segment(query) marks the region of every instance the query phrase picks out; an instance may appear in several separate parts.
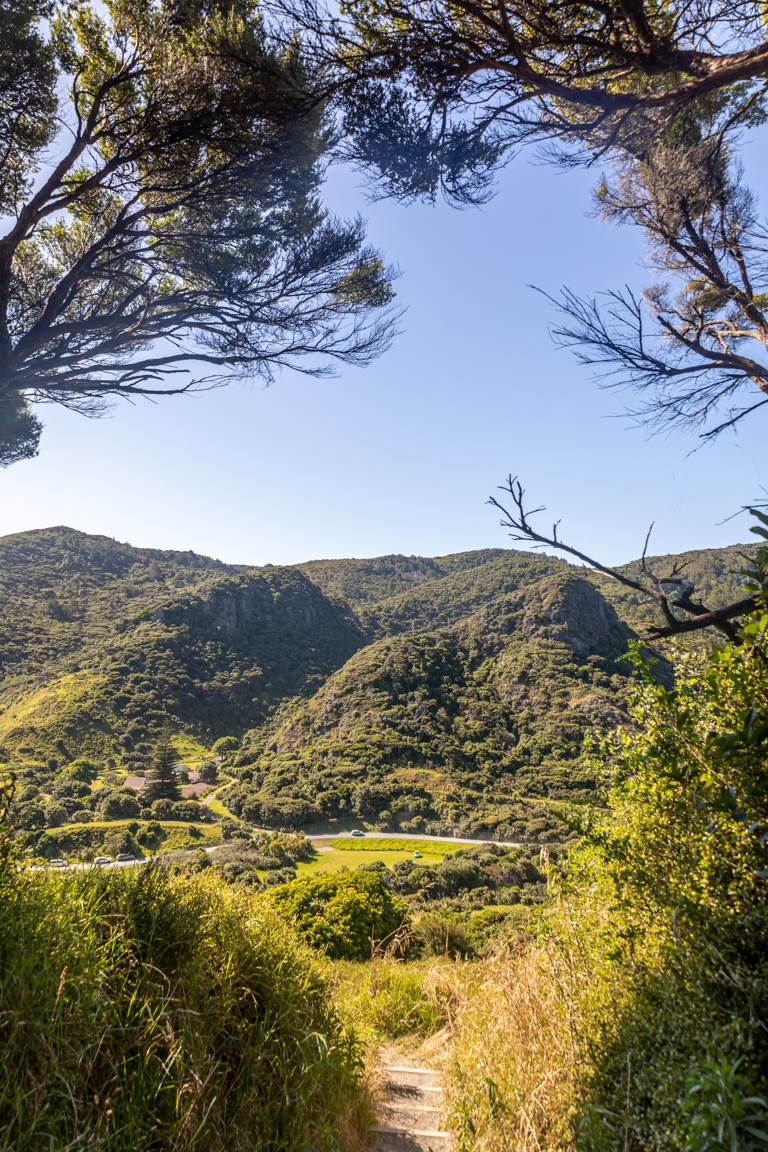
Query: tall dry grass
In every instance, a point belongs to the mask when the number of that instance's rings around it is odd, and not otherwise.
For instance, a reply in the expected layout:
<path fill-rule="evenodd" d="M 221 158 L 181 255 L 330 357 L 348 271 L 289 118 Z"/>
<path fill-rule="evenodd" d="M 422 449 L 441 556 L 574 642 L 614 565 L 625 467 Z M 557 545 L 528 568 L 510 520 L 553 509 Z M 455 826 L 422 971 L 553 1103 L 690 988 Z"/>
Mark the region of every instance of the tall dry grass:
<path fill-rule="evenodd" d="M 575 1080 L 575 1049 L 569 1012 L 573 971 L 566 968 L 556 952 L 530 946 L 516 954 L 499 955 L 481 964 L 482 978 L 479 983 L 465 984 L 455 1017 L 449 1096 L 453 1125 L 459 1152 L 571 1152 L 573 1145 L 569 1128 Z"/>

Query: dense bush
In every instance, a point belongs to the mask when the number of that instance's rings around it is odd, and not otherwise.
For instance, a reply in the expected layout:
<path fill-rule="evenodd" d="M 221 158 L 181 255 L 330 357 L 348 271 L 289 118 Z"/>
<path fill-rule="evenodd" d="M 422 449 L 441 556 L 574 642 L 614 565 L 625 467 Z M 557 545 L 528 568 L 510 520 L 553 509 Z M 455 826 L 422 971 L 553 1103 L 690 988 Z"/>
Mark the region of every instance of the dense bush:
<path fill-rule="evenodd" d="M 311 961 L 270 909 L 206 877 L 187 878 L 182 886 L 151 866 L 128 873 L 87 873 L 59 878 L 44 874 L 17 874 L 0 862 L 0 1127 L 3 1147 L 19 1152 L 86 1147 L 97 1152 L 162 1152 L 180 1148 L 205 1152 L 295 1152 L 299 1149 L 336 1150 L 358 1100 L 357 1055 L 329 1004 L 328 991 Z"/>
<path fill-rule="evenodd" d="M 683 665 L 672 690 L 648 680 L 637 689 L 632 710 L 634 725 L 607 744 L 602 768 L 612 767 L 615 781 L 606 813 L 598 813 L 563 874 L 561 895 L 538 946 L 502 962 L 459 1022 L 454 1107 L 461 1152 L 574 1148 L 581 1152 L 699 1152 L 729 1149 L 752 1152 L 768 1144 L 768 843 L 768 608 L 748 619 L 739 641 L 715 647 L 702 665 Z"/>
<path fill-rule="evenodd" d="M 465 926 L 454 917 L 432 912 L 420 916 L 415 927 L 415 947 L 425 955 L 456 957 L 467 957 L 472 954 L 473 948 Z"/>
<path fill-rule="evenodd" d="M 310 945 L 334 959 L 365 959 L 370 957 L 377 945 L 390 940 L 405 921 L 405 906 L 386 889 L 379 875 L 369 872 L 341 872 L 309 876 L 277 888 L 271 895 L 272 903 Z"/>

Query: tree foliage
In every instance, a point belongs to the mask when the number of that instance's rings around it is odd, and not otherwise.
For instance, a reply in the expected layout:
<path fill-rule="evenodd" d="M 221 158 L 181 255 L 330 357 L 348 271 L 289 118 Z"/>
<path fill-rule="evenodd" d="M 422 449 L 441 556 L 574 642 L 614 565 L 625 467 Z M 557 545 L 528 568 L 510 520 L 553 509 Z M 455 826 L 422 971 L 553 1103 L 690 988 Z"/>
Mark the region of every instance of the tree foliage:
<path fill-rule="evenodd" d="M 243 375 L 270 377 L 280 364 L 321 372 L 335 360 L 364 363 L 387 343 L 390 328 L 385 313 L 392 294 L 389 274 L 365 240 L 360 220 L 344 223 L 328 216 L 318 197 L 330 137 L 324 109 L 322 74 L 305 60 L 298 35 L 286 24 L 271 24 L 252 0 L 208 4 L 114 0 L 106 6 L 78 0 L 68 4 L 14 5 L 0 59 L 0 187 L 8 226 L 0 241 L 0 412 L 3 416 L 4 463 L 33 452 L 38 428 L 25 413 L 23 401 L 54 401 L 92 415 L 109 397 L 176 393 Z"/>
<path fill-rule="evenodd" d="M 641 403 L 629 410 L 642 421 L 657 425 L 686 424 L 712 436 L 767 403 L 766 238 L 737 159 L 741 131 L 764 122 L 768 53 L 764 17 L 759 3 L 688 2 L 615 4 L 583 2 L 556 9 L 546 0 L 379 0 L 348 3 L 335 22 L 308 0 L 300 8 L 339 78 L 348 156 L 372 173 L 377 187 L 405 201 L 442 194 L 459 205 L 490 196 L 495 172 L 529 142 L 545 143 L 548 156 L 568 165 L 604 163 L 607 172 L 598 185 L 598 210 L 608 219 L 641 228 L 647 237 L 653 269 L 660 277 L 644 294 L 612 285 L 605 294 L 581 299 L 566 289 L 557 302 L 566 317 L 554 334 L 586 363 L 604 367 L 607 381 L 641 391 Z"/>
<path fill-rule="evenodd" d="M 378 875 L 370 872 L 341 872 L 306 877 L 275 889 L 271 897 L 276 908 L 284 915 L 301 937 L 313 947 L 323 951 L 332 959 L 368 960 L 377 944 L 388 940 L 405 921 L 405 908 L 387 889 Z"/>
<path fill-rule="evenodd" d="M 148 803 L 152 803 L 158 800 L 176 801 L 179 797 L 179 788 L 175 768 L 177 761 L 177 756 L 170 742 L 166 739 L 161 742 L 155 751 L 151 771 L 144 794 Z"/>

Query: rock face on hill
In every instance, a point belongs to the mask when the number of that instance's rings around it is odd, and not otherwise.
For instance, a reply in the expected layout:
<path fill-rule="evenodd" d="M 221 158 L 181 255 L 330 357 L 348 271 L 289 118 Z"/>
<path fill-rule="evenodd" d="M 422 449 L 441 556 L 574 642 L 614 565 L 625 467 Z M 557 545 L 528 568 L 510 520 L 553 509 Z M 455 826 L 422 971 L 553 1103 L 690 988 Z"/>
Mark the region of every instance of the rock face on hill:
<path fill-rule="evenodd" d="M 523 796 L 583 800 L 594 784 L 579 766 L 583 738 L 589 730 L 619 722 L 628 669 L 623 659 L 631 633 L 593 585 L 565 570 L 491 602 L 458 622 L 432 631 L 420 629 L 378 640 L 359 651 L 310 698 L 271 728 L 268 737 L 257 731 L 241 756 L 242 785 L 233 790 L 232 801 L 249 820 L 275 822 L 281 807 L 293 819 L 334 819 L 349 814 L 416 831 L 430 826 L 477 831 L 498 825 L 500 815 Z"/>
<path fill-rule="evenodd" d="M 294 568 L 233 566 L 190 553 L 143 549 L 61 528 L 0 538 L 0 745 L 4 760 L 68 760 L 82 754 L 109 757 L 127 767 L 145 757 L 163 732 L 177 732 L 208 746 L 219 736 L 233 734 L 243 739 L 229 804 L 244 817 L 279 825 L 355 818 L 414 829 L 497 830 L 511 835 L 551 824 L 552 803 L 586 798 L 595 786 L 581 753 L 584 734 L 620 721 L 628 672 L 623 653 L 648 611 L 623 588 L 548 556 L 498 549 L 433 558 L 391 556 L 367 560 L 314 561 Z M 712 601 L 721 602 L 738 588 L 738 549 L 693 554 L 687 559 Z"/>
<path fill-rule="evenodd" d="M 100 540 L 54 529 L 46 549 L 45 532 L 0 541 L 0 580 L 4 580 L 10 605 L 0 633 L 0 653 L 8 673 L 0 686 L 0 743 L 8 754 L 39 757 L 113 753 L 156 739 L 167 727 L 186 729 L 205 742 L 263 721 L 279 702 L 314 689 L 366 641 L 361 626 L 344 608 L 331 602 L 304 574 L 291 569 L 243 570 L 183 554 L 146 552 Z"/>

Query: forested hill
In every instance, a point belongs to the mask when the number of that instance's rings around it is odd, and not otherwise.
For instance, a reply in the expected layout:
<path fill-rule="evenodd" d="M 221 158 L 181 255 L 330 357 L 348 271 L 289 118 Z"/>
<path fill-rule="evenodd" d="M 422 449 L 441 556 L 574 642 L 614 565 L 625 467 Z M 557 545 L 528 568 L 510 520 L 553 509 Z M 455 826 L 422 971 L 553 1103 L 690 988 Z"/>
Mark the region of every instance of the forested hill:
<path fill-rule="evenodd" d="M 550 800 L 584 798 L 595 785 L 580 763 L 583 735 L 619 719 L 629 669 L 623 658 L 628 643 L 649 611 L 622 587 L 545 555 L 496 548 L 436 558 L 392 556 L 363 560 L 325 560 L 292 567 L 228 565 L 193 553 L 137 548 L 61 527 L 0 539 L 0 743 L 5 761 L 64 761 L 86 753 L 132 768 L 149 758 L 159 735 L 168 730 L 206 747 L 223 734 L 241 738 L 230 804 L 240 815 L 259 822 L 304 824 L 353 817 L 406 827 L 496 828 L 512 832 L 548 825 Z M 738 589 L 741 548 L 691 553 L 689 570 L 711 602 L 721 603 Z"/>

